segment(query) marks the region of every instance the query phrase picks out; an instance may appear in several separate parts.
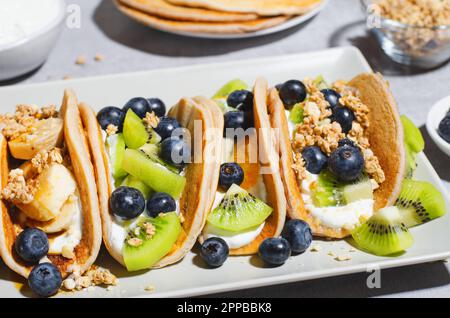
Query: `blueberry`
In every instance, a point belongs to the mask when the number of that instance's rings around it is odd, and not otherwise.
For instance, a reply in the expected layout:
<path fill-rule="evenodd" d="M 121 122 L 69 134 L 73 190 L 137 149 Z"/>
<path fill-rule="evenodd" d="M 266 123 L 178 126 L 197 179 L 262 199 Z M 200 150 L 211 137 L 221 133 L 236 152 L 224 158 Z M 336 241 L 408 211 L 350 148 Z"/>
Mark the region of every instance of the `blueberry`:
<path fill-rule="evenodd" d="M 284 264 L 286 260 L 290 257 L 291 253 L 291 248 L 289 243 L 286 239 L 279 237 L 281 238 L 267 238 L 260 244 L 259 249 L 259 255 L 262 260 L 267 264 L 276 266 Z"/>
<path fill-rule="evenodd" d="M 219 184 L 224 190 L 228 190 L 231 186 L 232 184 L 241 185 L 244 179 L 244 172 L 240 165 L 234 162 L 230 162 L 232 163 L 225 163 L 221 165 L 220 169 L 219 180 Z"/>
<path fill-rule="evenodd" d="M 147 99 L 150 105 L 150 109 L 154 112 L 156 116 L 161 117 L 165 115 L 166 111 L 166 107 L 163 101 L 158 98 L 151 98 Z"/>
<path fill-rule="evenodd" d="M 112 124 L 113 125 L 118 127 L 120 133 L 122 131 L 124 118 L 125 118 L 125 113 L 119 108 L 111 106 L 107 107 L 106 107 L 99 111 L 97 115 L 97 119 L 102 129 L 105 130 L 107 129 L 108 125 Z"/>
<path fill-rule="evenodd" d="M 307 95 L 307 91 L 305 85 L 301 82 L 297 80 L 289 80 L 282 85 L 279 90 L 280 97 L 284 104 L 288 108 L 290 108 L 296 104 L 304 101 Z"/>
<path fill-rule="evenodd" d="M 286 223 L 282 232 L 282 237 L 286 239 L 290 244 L 291 248 L 294 253 L 302 253 L 307 250 L 310 245 L 312 241 L 312 232 L 308 224 L 301 220 L 290 220 L 286 222 Z"/>
<path fill-rule="evenodd" d="M 191 155 L 191 151 L 189 145 L 182 139 L 172 136 L 174 137 L 167 138 L 162 141 L 160 149 L 160 158 L 166 162 L 178 168 L 182 168 L 190 162 Z"/>
<path fill-rule="evenodd" d="M 122 186 L 114 190 L 110 198 L 110 206 L 113 214 L 122 219 L 127 220 L 133 219 L 137 217 L 144 211 L 145 207 L 145 200 L 143 194 L 138 190 L 134 188 Z"/>
<path fill-rule="evenodd" d="M 281 87 L 282 87 L 283 83 L 278 83 L 280 84 L 275 85 L 276 90 L 279 91 L 280 91 Z"/>
<path fill-rule="evenodd" d="M 346 145 L 349 146 L 357 148 L 357 146 L 353 140 L 347 138 L 343 138 L 345 139 L 341 139 L 338 143 L 338 146 L 341 147 Z"/>
<path fill-rule="evenodd" d="M 302 156 L 305 162 L 306 170 L 314 174 L 319 174 L 327 165 L 328 158 L 327 157 L 321 150 L 319 147 L 313 146 L 309 146 L 304 148 L 302 152 Z"/>
<path fill-rule="evenodd" d="M 337 122 L 339 123 L 341 127 L 343 132 L 346 134 L 351 130 L 353 122 L 356 118 L 354 114 L 349 108 L 340 106 L 340 107 L 333 108 L 332 121 Z"/>
<path fill-rule="evenodd" d="M 253 109 L 253 97 L 254 99 L 253 93 L 247 90 L 238 90 L 233 92 L 228 96 L 227 101 L 228 106 L 244 111 L 252 111 Z"/>
<path fill-rule="evenodd" d="M 141 118 L 145 118 L 147 112 L 152 112 L 151 107 L 149 102 L 147 99 L 140 97 L 135 97 L 137 98 L 133 98 L 127 102 L 123 108 L 124 113 L 125 113 L 129 110 L 127 109 L 132 109 L 134 113 L 140 117 Z"/>
<path fill-rule="evenodd" d="M 169 194 L 161 192 L 157 192 L 152 195 L 149 199 L 147 203 L 147 212 L 150 217 L 156 217 L 161 213 L 172 212 L 176 211 L 176 203 L 174 199 Z"/>
<path fill-rule="evenodd" d="M 361 174 L 363 170 L 364 166 L 364 160 L 360 150 L 354 147 L 348 146 L 342 146 L 344 147 L 339 147 L 331 153 L 328 164 L 330 170 L 338 179 L 342 181 L 347 182 L 355 181 Z"/>
<path fill-rule="evenodd" d="M 325 89 L 321 90 L 321 92 L 323 95 L 326 101 L 330 104 L 330 108 L 333 109 L 339 105 L 339 100 L 341 97 L 341 95 L 334 90 L 332 89 Z"/>
<path fill-rule="evenodd" d="M 441 137 L 447 142 L 450 143 L 450 115 L 447 115 L 440 123 L 438 128 L 438 132 Z"/>
<path fill-rule="evenodd" d="M 62 283 L 62 277 L 60 272 L 57 267 L 50 263 L 42 263 L 35 266 L 30 273 L 28 279 L 28 283 L 32 291 L 39 296 L 44 297 L 48 297 L 56 294 L 60 288 Z"/>
<path fill-rule="evenodd" d="M 229 248 L 225 240 L 221 238 L 213 237 L 206 240 L 202 245 L 200 251 L 200 256 L 209 266 L 214 267 L 219 267 L 225 262 L 229 255 Z"/>
<path fill-rule="evenodd" d="M 18 255 L 25 261 L 29 263 L 34 264 L 38 263 L 40 259 L 47 255 L 49 248 L 49 243 L 47 235 L 41 230 L 36 228 L 27 228 L 20 233 L 17 237 L 15 243 L 15 249 Z"/>
<path fill-rule="evenodd" d="M 230 111 L 224 114 L 224 127 L 225 131 L 224 132 L 224 136 L 226 136 L 227 130 L 228 129 L 233 129 L 232 133 L 234 133 L 234 129 L 236 129 L 241 128 L 245 130 L 247 122 L 246 124 L 245 113 L 242 111 Z"/>
<path fill-rule="evenodd" d="M 162 116 L 164 117 L 161 117 L 159 122 L 155 130 L 162 139 L 163 140 L 171 136 L 175 129 L 180 129 L 181 127 L 180 123 L 174 118 L 166 116 Z"/>

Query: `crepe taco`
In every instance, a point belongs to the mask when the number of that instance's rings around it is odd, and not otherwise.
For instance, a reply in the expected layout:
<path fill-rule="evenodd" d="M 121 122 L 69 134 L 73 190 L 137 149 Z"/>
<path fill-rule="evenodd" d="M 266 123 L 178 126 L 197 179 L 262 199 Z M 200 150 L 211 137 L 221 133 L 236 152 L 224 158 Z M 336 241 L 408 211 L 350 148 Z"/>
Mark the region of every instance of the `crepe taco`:
<path fill-rule="evenodd" d="M 256 82 L 253 92 L 248 91 L 245 83 L 239 80 L 231 81 L 218 91 L 213 100 L 204 98 L 195 99 L 215 111 L 216 117 L 225 119 L 215 121 L 220 123 L 219 131 L 223 131 L 223 135 L 219 136 L 222 142 L 219 177 L 213 182 L 211 191 L 213 204 L 206 218 L 206 224 L 199 239 L 200 243 L 212 238 L 220 238 L 227 243 L 230 255 L 249 255 L 257 253 L 261 242 L 268 238 L 279 236 L 283 228 L 286 215 L 286 205 L 281 178 L 278 169 L 278 157 L 272 142 L 270 134 L 262 133 L 270 130 L 270 124 L 266 109 L 267 83 L 261 79 Z M 239 128 L 243 128 L 241 136 L 239 133 Z"/>
<path fill-rule="evenodd" d="M 53 106 L 39 108 L 33 105 L 18 105 L 15 114 L 2 115 L 1 153 L 1 165 L 2 214 L 0 220 L 0 249 L 2 258 L 7 266 L 23 277 L 36 276 L 47 272 L 47 276 L 57 275 L 53 281 L 56 288 L 44 290 L 41 295 L 47 296 L 56 292 L 61 284 L 61 279 L 73 272 L 83 273 L 94 263 L 101 245 L 101 227 L 98 200 L 93 168 L 77 105 L 77 98 L 72 91 L 66 90 L 60 112 Z M 35 286 L 36 282 L 29 277 L 29 283 L 34 291 L 49 288 L 44 286 Z"/>
<path fill-rule="evenodd" d="M 208 151 L 214 151 L 214 141 L 206 139 L 206 131 L 214 128 L 210 111 L 192 99 L 184 98 L 165 115 L 165 106 L 158 100 L 162 108 L 152 111 L 146 99 L 139 98 L 130 101 L 124 110 L 109 107 L 102 110 L 96 115 L 87 105 L 81 104 L 80 110 L 86 129 L 95 166 L 103 228 L 103 239 L 109 253 L 130 271 L 164 267 L 180 260 L 191 250 L 203 226 L 205 213 L 209 205 L 209 193 L 212 176 L 218 172 L 213 163 L 207 161 Z M 172 150 L 182 155 L 181 161 L 175 162 L 170 154 Z M 174 137 L 175 130 L 189 132 L 189 136 Z M 123 117 L 114 123 L 114 112 L 123 113 Z M 125 208 L 120 206 L 123 201 L 130 200 L 131 204 Z M 144 104 L 145 108 L 139 109 L 139 101 Z M 189 137 L 192 145 L 187 146 Z M 194 149 L 192 158 L 190 148 Z"/>

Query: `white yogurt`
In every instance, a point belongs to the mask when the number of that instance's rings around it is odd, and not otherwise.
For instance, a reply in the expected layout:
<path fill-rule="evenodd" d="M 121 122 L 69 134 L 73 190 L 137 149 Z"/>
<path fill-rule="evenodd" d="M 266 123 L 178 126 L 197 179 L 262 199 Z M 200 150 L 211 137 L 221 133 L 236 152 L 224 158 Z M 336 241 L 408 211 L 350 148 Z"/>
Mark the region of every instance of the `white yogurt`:
<path fill-rule="evenodd" d="M 0 0 L 0 47 L 16 43 L 30 36 L 31 35 L 44 29 L 55 21 L 61 13 L 61 0 Z"/>
<path fill-rule="evenodd" d="M 203 232 L 203 235 L 205 240 L 212 237 L 218 237 L 224 239 L 229 247 L 233 249 L 239 248 L 249 244 L 258 237 L 264 227 L 265 223 L 264 221 L 262 224 L 245 232 L 241 232 L 237 234 L 233 232 L 229 232 L 215 227 L 211 224 L 207 223 Z"/>

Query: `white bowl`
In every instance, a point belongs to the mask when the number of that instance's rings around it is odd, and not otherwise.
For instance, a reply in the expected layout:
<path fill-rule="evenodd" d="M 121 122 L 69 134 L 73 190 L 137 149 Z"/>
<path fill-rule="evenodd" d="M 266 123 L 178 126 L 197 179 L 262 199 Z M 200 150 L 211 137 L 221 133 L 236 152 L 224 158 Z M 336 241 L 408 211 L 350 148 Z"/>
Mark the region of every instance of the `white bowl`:
<path fill-rule="evenodd" d="M 65 18 L 65 0 L 59 0 L 59 12 L 57 18 L 44 28 L 37 31 L 25 38 L 13 43 L 4 45 L 0 45 L 0 81 L 11 79 L 28 73 L 36 69 L 43 64 L 49 55 L 56 42 L 63 27 Z"/>
<path fill-rule="evenodd" d="M 450 95 L 438 101 L 436 104 L 433 105 L 428 114 L 426 126 L 428 133 L 439 148 L 450 157 L 450 143 L 446 142 L 438 133 L 438 127 L 441 120 L 443 119 L 450 108 Z"/>

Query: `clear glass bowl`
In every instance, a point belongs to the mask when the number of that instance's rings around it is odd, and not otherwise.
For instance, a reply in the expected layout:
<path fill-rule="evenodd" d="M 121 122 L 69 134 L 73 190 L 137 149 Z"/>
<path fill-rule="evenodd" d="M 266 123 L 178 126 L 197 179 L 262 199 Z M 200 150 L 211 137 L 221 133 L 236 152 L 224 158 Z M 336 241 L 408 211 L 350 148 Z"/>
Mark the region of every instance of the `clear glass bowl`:
<path fill-rule="evenodd" d="M 368 0 L 360 0 L 367 16 L 367 26 L 374 35 L 386 55 L 396 62 L 406 65 L 424 68 L 434 68 L 446 62 L 450 59 L 450 26 L 446 25 L 433 27 L 426 27 L 404 24 L 400 22 L 385 18 L 377 14 L 376 7 L 371 5 L 372 1 Z"/>

